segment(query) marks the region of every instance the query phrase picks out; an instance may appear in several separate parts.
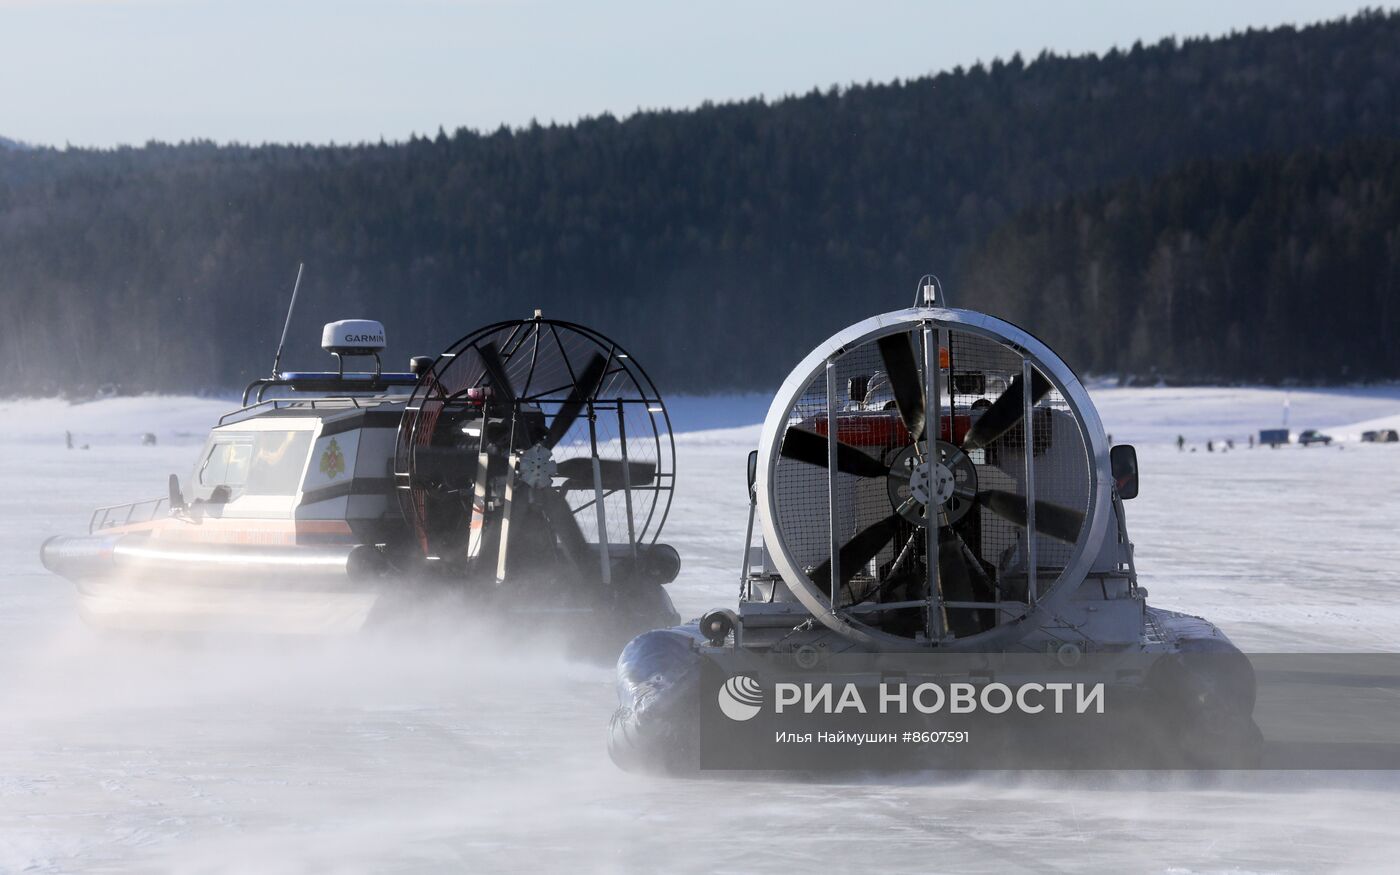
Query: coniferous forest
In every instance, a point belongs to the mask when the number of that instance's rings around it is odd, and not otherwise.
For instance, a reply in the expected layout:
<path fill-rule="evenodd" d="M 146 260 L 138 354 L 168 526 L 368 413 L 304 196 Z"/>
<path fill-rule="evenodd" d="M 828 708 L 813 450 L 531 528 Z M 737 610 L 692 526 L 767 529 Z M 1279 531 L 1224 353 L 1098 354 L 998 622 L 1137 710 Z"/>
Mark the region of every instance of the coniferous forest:
<path fill-rule="evenodd" d="M 113 381 L 133 390 L 187 391 L 236 388 L 269 369 L 299 260 L 307 268 L 284 366 L 320 367 L 319 325 L 346 316 L 385 321 L 394 365 L 440 348 L 486 322 L 544 313 L 599 328 L 629 348 L 666 392 L 772 387 L 815 342 L 856 319 L 913 303 L 918 276 L 939 273 L 952 305 L 983 309 L 1024 324 L 1083 372 L 1135 379 L 1326 382 L 1400 378 L 1400 14 L 1369 13 L 1345 21 L 1123 48 L 1099 56 L 1015 58 L 917 79 L 812 92 L 806 95 L 490 132 L 462 129 L 403 142 L 341 146 L 162 144 L 104 150 L 0 147 L 0 394 L 80 393 Z"/>

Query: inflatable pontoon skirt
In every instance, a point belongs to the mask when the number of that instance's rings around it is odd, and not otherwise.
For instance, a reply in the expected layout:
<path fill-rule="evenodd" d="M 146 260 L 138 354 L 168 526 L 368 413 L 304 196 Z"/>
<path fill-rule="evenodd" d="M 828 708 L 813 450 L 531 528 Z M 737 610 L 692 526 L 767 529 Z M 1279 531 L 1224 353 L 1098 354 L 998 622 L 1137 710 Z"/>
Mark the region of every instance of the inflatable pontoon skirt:
<path fill-rule="evenodd" d="M 309 546 L 276 547 L 272 546 L 178 542 L 131 534 L 126 535 L 49 538 L 41 547 L 41 561 L 49 571 L 74 581 L 130 572 L 159 576 L 208 576 L 231 580 L 236 578 L 263 579 L 272 576 L 310 581 L 326 579 L 343 580 L 373 576 L 383 570 L 384 562 L 376 549 L 363 545 Z"/>
<path fill-rule="evenodd" d="M 381 594 L 366 582 L 383 567 L 382 558 L 374 548 L 361 545 L 290 547 L 165 542 L 142 535 L 52 537 L 41 546 L 41 560 L 47 569 L 73 582 L 78 590 L 78 611 L 88 624 L 105 629 L 147 632 L 206 632 L 219 630 L 279 634 L 331 634 L 355 631 L 364 625 Z"/>
<path fill-rule="evenodd" d="M 617 765 L 629 771 L 692 772 L 698 768 L 697 705 L 705 655 L 699 650 L 705 643 L 696 624 L 646 632 L 629 643 L 618 659 L 616 682 L 619 705 L 609 725 L 608 752 Z M 1253 710 L 1256 683 L 1247 658 L 1216 626 L 1200 617 L 1148 607 L 1143 635 L 1165 654 L 1238 654 L 1238 670 L 1222 676 L 1203 678 L 1191 676 L 1188 665 L 1176 676 L 1165 677 L 1164 691 L 1186 703 L 1204 696 L 1237 705 L 1246 714 Z M 1163 670 L 1181 666 L 1180 661 L 1169 658 L 1160 663 Z"/>

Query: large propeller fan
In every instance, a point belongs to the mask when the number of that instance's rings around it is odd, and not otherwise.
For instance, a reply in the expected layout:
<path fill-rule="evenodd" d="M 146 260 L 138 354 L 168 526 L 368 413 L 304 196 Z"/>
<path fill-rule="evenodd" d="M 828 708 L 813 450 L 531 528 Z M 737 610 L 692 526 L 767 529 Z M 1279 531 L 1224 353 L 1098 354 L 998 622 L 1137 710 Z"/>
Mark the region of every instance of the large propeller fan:
<path fill-rule="evenodd" d="M 649 485 L 654 479 L 656 469 L 654 464 L 599 458 L 595 446 L 591 458 L 574 458 L 555 463 L 555 473 L 567 479 L 561 488 L 568 490 L 603 488 L 608 490 Z M 601 388 L 608 369 L 608 358 L 594 351 L 578 374 L 566 399 L 551 418 L 547 432 L 537 445 L 551 453 L 570 431 L 586 408 L 587 403 Z M 486 341 L 477 348 L 493 392 L 492 403 L 516 404 L 520 400 L 509 377 L 497 346 L 493 341 Z M 594 478 L 594 465 L 598 466 L 598 483 Z"/>
<path fill-rule="evenodd" d="M 531 564 L 557 547 L 580 569 L 593 568 L 609 582 L 615 542 L 631 547 L 631 556 L 655 541 L 668 506 L 674 469 L 665 408 L 648 378 L 616 344 L 585 327 L 539 317 L 488 326 L 452 345 L 420 380 L 401 423 L 395 469 L 403 509 L 427 555 L 462 557 L 460 563 L 493 572 L 497 582 L 505 578 L 508 556 L 513 568 Z"/>
<path fill-rule="evenodd" d="M 896 485 L 909 483 L 911 476 L 927 478 L 936 461 L 945 469 L 973 470 L 967 452 L 990 447 L 1023 421 L 1026 407 L 1025 386 L 1019 374 L 967 430 L 960 444 L 943 441 L 937 427 L 927 434 L 923 382 L 916 351 L 908 332 L 880 337 L 877 342 L 897 410 L 911 442 L 889 465 L 855 446 L 837 440 L 835 458 L 838 471 L 861 478 L 884 478 Z M 946 593 L 958 600 L 973 591 L 973 580 L 985 580 L 985 569 L 952 523 L 974 509 L 981 507 L 1023 529 L 1029 524 L 1026 497 L 1002 489 L 977 489 L 975 476 L 966 476 L 961 483 L 950 478 L 940 493 L 925 486 L 921 502 L 919 490 L 891 489 L 891 496 L 904 496 L 891 514 L 865 527 L 839 547 L 840 586 L 845 590 L 853 577 L 914 522 L 939 526 L 939 576 Z M 1086 516 L 1082 512 L 1042 500 L 1033 501 L 1035 531 L 1071 544 L 1078 537 Z M 789 426 L 783 437 L 780 452 L 786 458 L 825 468 L 829 463 L 829 437 L 798 426 Z M 1031 368 L 1030 404 L 1040 402 L 1053 388 L 1049 380 Z M 831 563 L 829 558 L 810 572 L 814 584 L 830 588 Z M 956 429 L 946 431 L 950 442 Z M 937 448 L 931 460 L 929 445 Z"/>

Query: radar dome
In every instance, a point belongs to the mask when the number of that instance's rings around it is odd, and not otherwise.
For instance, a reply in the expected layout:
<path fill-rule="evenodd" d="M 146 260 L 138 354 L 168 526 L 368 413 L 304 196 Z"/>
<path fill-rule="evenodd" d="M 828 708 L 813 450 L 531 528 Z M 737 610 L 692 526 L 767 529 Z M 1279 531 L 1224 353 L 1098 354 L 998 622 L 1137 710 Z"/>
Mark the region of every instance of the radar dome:
<path fill-rule="evenodd" d="M 385 329 L 379 321 L 358 319 L 349 319 L 329 323 L 324 326 L 321 344 L 326 351 L 340 355 L 368 355 L 380 353 L 385 347 Z"/>

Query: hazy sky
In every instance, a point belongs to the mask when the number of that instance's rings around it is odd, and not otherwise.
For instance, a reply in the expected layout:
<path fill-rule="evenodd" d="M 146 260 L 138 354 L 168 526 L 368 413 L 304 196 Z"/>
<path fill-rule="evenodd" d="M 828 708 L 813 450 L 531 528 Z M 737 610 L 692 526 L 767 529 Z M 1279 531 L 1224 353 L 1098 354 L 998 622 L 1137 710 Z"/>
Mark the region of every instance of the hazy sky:
<path fill-rule="evenodd" d="M 398 140 L 414 132 L 577 118 L 606 111 L 625 116 L 639 108 L 676 107 L 763 94 L 771 98 L 820 86 L 910 77 L 1021 51 L 1028 59 L 1044 48 L 1077 54 L 1175 35 L 1218 34 L 1245 27 L 1310 22 L 1350 14 L 1365 4 L 1356 0 L 1210 0 L 1018 2 L 945 2 L 704 0 L 681 3 L 633 0 L 280 0 L 0 0 L 0 135 L 45 144 L 105 145 L 194 138 L 248 142 Z"/>

